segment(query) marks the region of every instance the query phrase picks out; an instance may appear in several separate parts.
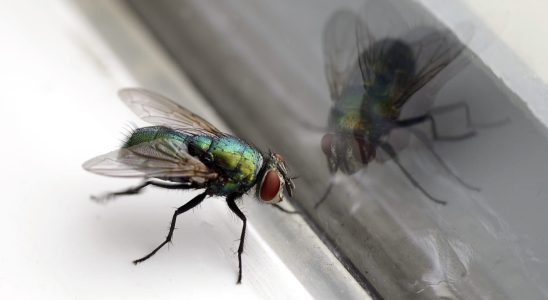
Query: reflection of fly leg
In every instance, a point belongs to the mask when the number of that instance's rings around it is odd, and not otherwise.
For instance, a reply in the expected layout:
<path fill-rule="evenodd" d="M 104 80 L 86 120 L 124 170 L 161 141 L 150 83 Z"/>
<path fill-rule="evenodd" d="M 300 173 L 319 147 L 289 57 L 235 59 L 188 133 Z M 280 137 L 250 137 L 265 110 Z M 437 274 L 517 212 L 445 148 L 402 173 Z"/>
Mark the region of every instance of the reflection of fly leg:
<path fill-rule="evenodd" d="M 437 107 L 430 109 L 430 113 L 433 115 L 448 113 L 459 109 L 463 109 L 465 113 L 466 123 L 466 127 L 473 129 L 482 129 L 500 126 L 510 122 L 510 118 L 505 118 L 500 120 L 489 123 L 480 123 L 472 121 L 469 105 L 465 102 L 461 101 L 454 103 Z"/>
<path fill-rule="evenodd" d="M 411 183 L 413 184 L 413 186 L 420 190 L 425 196 L 435 203 L 444 205 L 448 203 L 433 196 L 424 189 L 412 176 L 403 166 L 399 160 L 395 151 L 392 146 L 386 143 L 381 143 L 380 148 L 386 152 L 393 160 L 400 169 Z"/>
<path fill-rule="evenodd" d="M 167 189 L 182 189 L 199 188 L 194 186 L 190 183 L 168 183 L 156 181 L 151 179 L 147 179 L 138 185 L 121 191 L 113 192 L 109 192 L 99 195 L 92 195 L 91 199 L 98 202 L 106 202 L 113 199 L 118 196 L 129 195 L 134 195 L 140 193 L 142 189 L 149 185 L 151 185 Z"/>
<path fill-rule="evenodd" d="M 466 182 L 457 175 L 451 169 L 444 161 L 441 157 L 432 147 L 426 135 L 421 131 L 417 129 L 413 128 L 408 128 L 409 132 L 411 132 L 425 147 L 442 167 L 444 170 L 457 180 L 460 184 L 466 188 L 477 192 L 481 191 L 481 189 Z"/>
<path fill-rule="evenodd" d="M 489 123 L 477 123 L 472 120 L 470 109 L 467 103 L 462 101 L 451 104 L 432 108 L 429 112 L 424 115 L 402 120 L 395 121 L 395 127 L 409 127 L 429 121 L 430 123 L 433 140 L 444 141 L 457 141 L 472 137 L 472 136 L 476 135 L 476 130 L 495 127 L 503 125 L 511 121 L 507 118 L 497 121 Z M 450 136 L 439 135 L 434 117 L 436 115 L 449 113 L 460 109 L 464 110 L 466 126 L 470 130 L 460 135 Z"/>
<path fill-rule="evenodd" d="M 389 155 L 404 174 L 411 183 L 415 187 L 419 190 L 429 199 L 438 204 L 445 205 L 448 203 L 445 201 L 437 198 L 433 196 L 422 187 L 403 166 L 399 160 L 395 151 L 392 146 L 386 143 L 382 143 L 378 146 L 385 152 Z M 315 210 L 316 209 L 327 200 L 330 193 L 332 189 L 335 184 L 334 175 L 332 175 L 331 179 L 327 187 L 319 201 L 314 205 Z"/>
<path fill-rule="evenodd" d="M 432 137 L 434 140 L 445 141 L 457 141 L 469 138 L 476 135 L 476 131 L 472 129 L 472 130 L 460 135 L 450 136 L 443 136 L 438 133 L 437 128 L 436 121 L 431 113 L 427 113 L 427 114 L 420 116 L 402 120 L 397 120 L 395 123 L 395 127 L 404 128 L 414 126 L 428 121 L 430 122 Z"/>

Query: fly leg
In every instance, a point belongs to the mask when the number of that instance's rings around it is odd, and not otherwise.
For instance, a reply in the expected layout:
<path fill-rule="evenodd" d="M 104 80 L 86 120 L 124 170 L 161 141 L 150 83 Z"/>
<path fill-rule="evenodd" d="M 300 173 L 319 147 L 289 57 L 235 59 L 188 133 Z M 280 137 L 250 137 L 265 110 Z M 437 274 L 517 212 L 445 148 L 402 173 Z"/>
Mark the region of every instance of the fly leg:
<path fill-rule="evenodd" d="M 128 188 L 124 190 L 115 192 L 109 192 L 99 195 L 92 195 L 91 198 L 94 201 L 103 203 L 113 199 L 118 196 L 129 195 L 134 195 L 140 193 L 142 189 L 149 185 L 151 185 L 167 189 L 186 189 L 193 188 L 193 185 L 189 183 L 165 183 L 156 181 L 148 179 L 138 185 L 133 187 Z"/>
<path fill-rule="evenodd" d="M 441 157 L 433 148 L 425 134 L 421 131 L 413 128 L 408 128 L 409 131 L 417 137 L 417 138 L 425 147 L 442 167 L 444 170 L 457 180 L 460 184 L 466 188 L 477 192 L 481 191 L 481 189 L 466 182 L 457 175 L 451 169 L 444 161 Z"/>
<path fill-rule="evenodd" d="M 188 202 L 182 206 L 177 209 L 173 215 L 172 220 L 170 226 L 169 232 L 164 242 L 163 242 L 151 252 L 147 255 L 139 259 L 133 261 L 134 265 L 140 263 L 150 258 L 167 243 L 171 242 L 172 237 L 175 227 L 176 222 L 178 215 L 182 214 L 198 205 L 203 201 L 207 194 L 207 191 L 205 191 L 198 195 Z"/>
<path fill-rule="evenodd" d="M 448 203 L 433 196 L 424 189 L 412 176 L 403 166 L 399 160 L 395 151 L 392 146 L 387 143 L 381 143 L 380 145 L 381 149 L 385 151 L 393 160 L 400 169 L 411 183 L 414 186 L 418 189 L 428 198 L 432 201 L 438 204 L 445 205 Z"/>
<path fill-rule="evenodd" d="M 235 214 L 242 220 L 243 224 L 239 245 L 237 253 L 238 253 L 238 262 L 239 268 L 238 275 L 237 284 L 240 284 L 242 279 L 242 261 L 241 256 L 243 252 L 244 248 L 244 244 L 246 228 L 246 224 L 247 220 L 245 215 L 240 210 L 234 200 L 242 196 L 239 194 L 235 194 L 227 196 L 226 201 L 231 211 Z"/>

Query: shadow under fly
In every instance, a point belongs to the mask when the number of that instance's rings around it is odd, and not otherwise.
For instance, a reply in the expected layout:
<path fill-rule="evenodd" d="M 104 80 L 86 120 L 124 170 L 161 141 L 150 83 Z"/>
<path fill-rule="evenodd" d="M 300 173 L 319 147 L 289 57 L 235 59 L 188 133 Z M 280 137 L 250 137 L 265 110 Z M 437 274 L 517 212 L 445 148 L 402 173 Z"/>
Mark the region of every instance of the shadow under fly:
<path fill-rule="evenodd" d="M 435 203 L 445 205 L 446 201 L 432 195 L 411 175 L 398 158 L 397 151 L 405 146 L 405 142 L 393 143 L 393 130 L 401 128 L 413 135 L 427 148 L 437 162 L 464 187 L 479 192 L 479 188 L 465 182 L 452 171 L 432 148 L 426 136 L 413 126 L 428 122 L 433 140 L 457 141 L 474 136 L 478 127 L 472 122 L 468 105 L 462 102 L 443 107 L 431 108 L 434 96 L 447 80 L 431 80 L 458 58 L 461 65 L 467 60 L 459 59 L 465 47 L 453 33 L 446 29 L 438 29 L 436 25 L 411 26 L 401 14 L 391 7 L 388 17 L 388 4 L 384 4 L 383 11 L 376 16 L 368 17 L 372 10 L 368 8 L 367 24 L 355 13 L 348 11 L 339 11 L 333 14 L 325 26 L 323 34 L 323 45 L 326 77 L 333 103 L 328 120 L 328 129 L 321 141 L 321 147 L 327 159 L 329 170 L 332 176 L 328 186 L 320 200 L 315 205 L 316 209 L 326 200 L 334 184 L 334 174 L 339 170 L 345 174 L 352 175 L 376 159 L 393 161 L 407 178 L 422 194 Z M 435 116 L 458 110 L 466 115 L 466 131 L 457 135 L 448 135 L 438 132 Z M 455 70 L 461 69 L 462 65 L 447 71 L 443 77 L 453 76 Z M 377 33 L 378 29 L 395 28 L 394 32 Z M 369 3 L 377 5 L 377 1 Z"/>

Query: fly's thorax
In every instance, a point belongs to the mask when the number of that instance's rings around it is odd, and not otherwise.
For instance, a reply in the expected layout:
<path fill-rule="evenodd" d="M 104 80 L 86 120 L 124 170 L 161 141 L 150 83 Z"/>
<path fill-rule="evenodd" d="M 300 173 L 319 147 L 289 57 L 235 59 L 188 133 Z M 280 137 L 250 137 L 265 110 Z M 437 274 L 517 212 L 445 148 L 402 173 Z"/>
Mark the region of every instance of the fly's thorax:
<path fill-rule="evenodd" d="M 259 183 L 257 190 L 257 198 L 264 203 L 274 204 L 284 200 L 284 191 L 286 191 L 291 198 L 295 187 L 291 177 L 289 177 L 287 167 L 285 161 L 281 155 L 273 153 L 270 153 L 268 157 L 266 158 L 265 163 L 258 177 Z"/>
<path fill-rule="evenodd" d="M 364 96 L 364 100 L 360 109 L 361 118 L 367 122 L 372 130 L 379 130 L 375 128 L 382 127 L 386 122 L 390 122 L 398 119 L 401 112 L 401 108 L 393 104 L 395 100 L 389 97 L 377 98 L 373 98 L 370 96 Z"/>
<path fill-rule="evenodd" d="M 194 152 L 190 154 L 192 154 L 198 156 L 202 155 L 208 152 L 209 148 L 210 148 L 213 141 L 212 137 L 211 136 L 203 135 L 197 135 L 192 137 L 189 143 L 189 151 L 190 151 Z"/>
<path fill-rule="evenodd" d="M 340 116 L 337 121 L 337 127 L 340 131 L 357 132 L 361 133 L 366 134 L 368 129 L 369 129 L 370 125 L 361 115 L 360 111 L 354 110 L 356 111 L 350 111 Z"/>
<path fill-rule="evenodd" d="M 253 186 L 257 179 L 257 175 L 263 163 L 263 158 L 260 152 L 255 148 L 235 137 L 226 135 L 221 137 L 203 136 L 194 136 L 189 143 L 189 150 L 209 167 L 218 172 L 221 178 L 219 189 L 225 192 L 232 191 L 237 191 L 244 192 Z"/>
<path fill-rule="evenodd" d="M 345 91 L 341 99 L 335 103 L 331 110 L 329 117 L 329 128 L 334 132 L 353 132 L 361 134 L 367 134 L 371 127 L 372 127 L 371 120 L 367 115 L 363 113 L 364 103 L 369 102 L 364 96 L 364 90 L 357 91 L 356 89 L 349 89 L 349 91 Z"/>

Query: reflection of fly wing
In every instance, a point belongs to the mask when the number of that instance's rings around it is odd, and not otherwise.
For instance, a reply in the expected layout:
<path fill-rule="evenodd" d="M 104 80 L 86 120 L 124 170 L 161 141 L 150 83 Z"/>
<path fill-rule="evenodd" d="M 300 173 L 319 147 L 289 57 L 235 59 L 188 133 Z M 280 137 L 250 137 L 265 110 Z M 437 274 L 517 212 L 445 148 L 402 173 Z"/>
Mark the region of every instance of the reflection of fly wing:
<path fill-rule="evenodd" d="M 435 98 L 440 89 L 455 75 L 469 63 L 468 59 L 462 54 L 465 47 L 454 34 L 447 30 L 435 29 L 435 27 L 417 27 L 404 36 L 413 50 L 417 69 L 417 73 L 411 82 L 400 91 L 402 92 L 395 100 L 394 105 L 401 110 L 400 119 L 405 119 L 427 114 L 434 104 Z M 406 148 L 410 142 L 409 131 L 400 129 L 391 131 L 387 138 L 387 142 L 392 145 L 396 151 Z M 465 31 L 472 32 L 468 27 Z M 388 156 L 384 155 L 385 160 Z"/>
<path fill-rule="evenodd" d="M 395 109 L 400 109 L 400 120 L 425 114 L 433 105 L 435 96 L 445 83 L 469 62 L 465 59 L 458 59 L 458 63 L 452 64 L 462 53 L 465 47 L 454 34 L 429 16 L 424 16 L 425 12 L 411 4 L 399 1 L 384 0 L 382 1 L 369 1 L 365 6 L 361 14 L 365 31 L 371 36 L 376 37 L 376 42 L 370 38 L 364 39 L 371 45 L 382 39 L 394 39 L 399 40 L 409 46 L 412 51 L 416 70 L 415 76 L 404 86 L 394 93 L 392 100 Z M 405 148 L 409 142 L 409 133 L 405 130 L 392 130 L 384 140 L 397 150 Z M 359 62 L 364 70 L 371 67 L 384 49 L 378 48 L 373 51 L 364 47 L 359 50 L 364 55 Z M 462 24 L 455 29 L 464 36 L 464 40 L 468 40 L 471 36 L 473 29 Z M 387 159 L 381 151 L 376 158 L 382 161 Z M 363 33 L 357 37 L 363 37 Z M 442 75 L 441 70 L 445 70 Z M 367 76 L 363 79 L 367 81 Z"/>
<path fill-rule="evenodd" d="M 224 134 L 216 128 L 216 127 L 201 117 L 195 114 L 171 100 L 165 97 L 141 88 L 127 88 L 119 91 L 119 97 L 127 106 L 143 120 L 152 124 L 166 126 L 185 133 L 192 134 L 204 134 L 214 136 L 219 136 Z"/>
<path fill-rule="evenodd" d="M 454 34 L 448 30 L 439 31 L 429 27 L 417 27 L 406 35 L 406 39 L 410 40 L 409 43 L 414 52 L 417 71 L 415 78 L 402 91 L 395 103 L 396 106 L 400 108 L 418 91 L 426 85 L 460 55 L 464 49 L 464 46 Z M 430 91 L 430 93 L 436 92 L 444 83 L 439 81 L 437 85 L 429 88 L 435 88 L 436 91 Z"/>
<path fill-rule="evenodd" d="M 412 13 L 401 13 L 403 5 L 391 5 L 389 1 L 369 1 L 363 11 L 363 17 L 353 12 L 347 11 L 338 11 L 328 20 L 323 33 L 323 45 L 326 76 L 332 98 L 335 102 L 341 99 L 346 90 L 355 90 L 363 86 L 364 81 L 368 81 L 370 75 L 384 50 L 378 42 L 384 39 L 393 39 L 401 41 L 412 49 L 417 71 L 415 78 L 406 86 L 401 89 L 393 96 L 394 106 L 401 109 L 406 101 L 429 82 L 463 52 L 464 46 L 454 34 L 437 24 L 420 24 L 425 20 L 410 20 Z M 464 33 L 469 33 L 470 28 L 465 28 Z M 437 91 L 441 86 L 432 87 Z M 385 46 L 392 45 L 385 42 Z"/>
<path fill-rule="evenodd" d="M 462 68 L 462 64 L 452 64 L 446 72 L 440 73 L 460 55 L 465 47 L 453 33 L 412 3 L 393 0 L 369 0 L 359 12 L 341 11 L 334 13 L 325 26 L 323 37 L 323 45 L 326 75 L 332 99 L 338 103 L 334 108 L 341 114 L 354 109 L 355 101 L 347 108 L 339 103 L 348 96 L 358 99 L 357 94 L 365 93 L 364 83 L 375 82 L 380 60 L 394 43 L 386 41 L 399 41 L 410 49 L 414 65 L 414 74 L 392 91 L 388 100 L 393 109 L 400 112 L 399 119 L 419 116 L 425 114 L 432 107 L 435 95 L 448 79 Z M 409 134 L 404 130 L 392 130 L 383 140 L 394 146 L 396 150 L 405 148 L 409 141 Z M 471 33 L 471 28 L 460 26 L 455 29 L 465 37 Z M 377 159 L 386 160 L 379 151 Z M 464 60 L 458 59 L 459 63 L 468 63 Z"/>
<path fill-rule="evenodd" d="M 172 142 L 164 139 L 159 139 L 151 142 L 141 143 L 132 147 L 119 149 L 94 158 L 88 161 L 83 164 L 84 169 L 97 174 L 115 177 L 175 177 L 188 179 L 189 182 L 193 182 L 202 183 L 216 178 L 217 174 L 209 169 L 200 161 L 186 152 L 186 147 L 182 148 L 181 144 Z"/>
<path fill-rule="evenodd" d="M 367 48 L 372 40 L 365 29 L 365 26 L 359 16 L 352 12 L 343 10 L 337 12 L 328 20 L 323 33 L 323 47 L 326 78 L 330 90 L 330 94 L 333 101 L 340 100 L 344 90 L 351 86 L 355 86 L 359 87 L 363 86 L 363 82 L 357 61 L 358 61 L 358 55 L 364 47 Z"/>
<path fill-rule="evenodd" d="M 410 109 L 412 116 L 423 114 L 432 106 L 434 96 L 446 82 L 469 62 L 459 59 L 459 64 L 453 64 L 450 68 L 449 72 L 445 71 L 443 78 L 437 78 L 438 74 L 456 59 L 463 51 L 465 46 L 450 30 L 414 3 L 394 0 L 375 1 L 368 2 L 364 10 L 363 17 L 370 31 L 378 38 L 391 38 L 400 40 L 412 49 L 416 68 L 416 74 L 414 79 L 401 89 L 399 94 L 394 99 L 394 105 L 400 109 L 410 105 L 404 105 L 418 92 L 422 93 L 421 97 L 416 97 L 411 106 L 417 106 Z M 453 28 L 463 37 L 464 41 L 470 40 L 474 30 L 468 24 L 460 24 Z M 403 112 L 402 117 L 407 116 Z M 423 89 L 427 83 L 427 88 Z"/>

